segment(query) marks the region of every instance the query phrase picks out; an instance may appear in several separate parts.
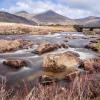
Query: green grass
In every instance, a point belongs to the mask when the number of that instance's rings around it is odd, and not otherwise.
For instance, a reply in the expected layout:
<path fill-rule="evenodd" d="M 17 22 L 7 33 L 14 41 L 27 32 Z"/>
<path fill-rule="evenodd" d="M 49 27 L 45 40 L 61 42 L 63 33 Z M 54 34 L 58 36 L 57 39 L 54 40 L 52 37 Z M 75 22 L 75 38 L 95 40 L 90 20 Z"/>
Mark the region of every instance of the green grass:
<path fill-rule="evenodd" d="M 98 40 L 95 46 L 95 47 L 99 53 L 100 51 L 100 40 Z"/>

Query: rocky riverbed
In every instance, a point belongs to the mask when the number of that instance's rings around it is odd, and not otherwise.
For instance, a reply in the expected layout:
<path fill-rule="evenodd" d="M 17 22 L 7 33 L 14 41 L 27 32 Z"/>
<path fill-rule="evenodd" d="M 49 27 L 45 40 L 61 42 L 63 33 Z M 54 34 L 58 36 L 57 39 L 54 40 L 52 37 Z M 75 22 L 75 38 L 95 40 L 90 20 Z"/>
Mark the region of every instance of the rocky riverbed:
<path fill-rule="evenodd" d="M 89 73 L 93 73 L 94 71 L 99 74 L 100 70 L 100 53 L 89 48 L 87 48 L 85 47 L 91 43 L 91 42 L 96 40 L 99 39 L 100 36 L 99 35 L 91 36 L 85 36 L 84 34 L 76 32 L 63 32 L 61 33 L 57 33 L 50 35 L 0 35 L 0 80 L 2 80 L 2 78 L 6 78 L 7 82 L 7 84 L 12 85 L 16 85 L 22 83 L 23 81 L 24 80 L 28 82 L 32 82 L 32 84 L 39 82 L 42 84 L 50 82 L 53 80 L 60 82 L 67 79 L 69 75 L 70 76 L 74 76 L 75 78 L 76 73 L 80 73 L 79 74 L 87 72 Z"/>

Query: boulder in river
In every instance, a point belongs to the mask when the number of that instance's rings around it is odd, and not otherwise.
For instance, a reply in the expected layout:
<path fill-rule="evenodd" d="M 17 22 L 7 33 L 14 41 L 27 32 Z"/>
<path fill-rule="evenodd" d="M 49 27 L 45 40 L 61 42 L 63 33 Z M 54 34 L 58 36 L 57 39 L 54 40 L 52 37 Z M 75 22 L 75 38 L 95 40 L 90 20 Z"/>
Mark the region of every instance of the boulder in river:
<path fill-rule="evenodd" d="M 44 71 L 55 72 L 62 72 L 66 71 L 67 73 L 68 74 L 77 70 L 77 66 L 79 66 L 81 61 L 80 61 L 79 57 L 75 54 L 70 52 L 64 52 L 66 53 L 53 54 L 49 54 L 43 58 L 43 67 Z"/>
<path fill-rule="evenodd" d="M 57 44 L 49 43 L 46 42 L 41 44 L 37 47 L 38 48 L 34 50 L 34 53 L 39 54 L 41 54 L 49 52 L 62 47 L 64 48 L 68 48 L 68 45 L 62 44 L 61 45 Z"/>
<path fill-rule="evenodd" d="M 26 66 L 27 66 L 27 64 L 25 60 L 19 59 L 9 59 L 5 61 L 3 61 L 3 64 L 8 66 L 12 68 L 18 69 L 23 67 Z"/>

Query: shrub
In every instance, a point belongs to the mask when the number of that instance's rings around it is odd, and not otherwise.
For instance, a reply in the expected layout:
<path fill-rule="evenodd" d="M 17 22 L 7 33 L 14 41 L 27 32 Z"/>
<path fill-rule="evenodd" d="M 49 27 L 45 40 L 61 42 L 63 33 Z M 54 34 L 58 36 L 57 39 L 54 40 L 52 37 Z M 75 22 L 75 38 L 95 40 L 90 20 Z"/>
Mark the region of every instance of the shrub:
<path fill-rule="evenodd" d="M 96 50 L 100 52 L 100 40 L 98 40 L 95 46 L 95 48 L 98 49 Z"/>

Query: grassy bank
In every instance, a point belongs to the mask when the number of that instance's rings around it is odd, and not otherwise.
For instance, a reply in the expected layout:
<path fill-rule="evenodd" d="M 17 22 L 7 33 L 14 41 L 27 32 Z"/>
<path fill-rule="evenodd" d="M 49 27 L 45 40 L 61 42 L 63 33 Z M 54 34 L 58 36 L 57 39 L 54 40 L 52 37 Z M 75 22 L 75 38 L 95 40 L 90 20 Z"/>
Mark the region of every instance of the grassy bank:
<path fill-rule="evenodd" d="M 73 82 L 66 83 L 66 84 L 62 86 L 54 83 L 54 84 L 47 86 L 38 85 L 34 87 L 34 88 L 29 91 L 28 90 L 29 87 L 25 84 L 24 89 L 21 89 L 16 92 L 13 91 L 13 89 L 7 90 L 5 88 L 5 84 L 1 85 L 0 86 L 1 86 L 0 91 L 0 100 L 100 100 L 100 80 L 94 76 L 90 75 L 90 76 L 89 78 L 86 74 L 86 76 L 80 78 L 78 77 L 77 76 Z"/>
<path fill-rule="evenodd" d="M 0 23 L 0 34 L 9 34 L 7 35 L 12 34 L 48 34 L 58 32 L 71 32 L 76 31 L 74 27 L 72 26 L 34 26 L 22 24 L 10 23 Z"/>

